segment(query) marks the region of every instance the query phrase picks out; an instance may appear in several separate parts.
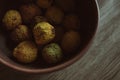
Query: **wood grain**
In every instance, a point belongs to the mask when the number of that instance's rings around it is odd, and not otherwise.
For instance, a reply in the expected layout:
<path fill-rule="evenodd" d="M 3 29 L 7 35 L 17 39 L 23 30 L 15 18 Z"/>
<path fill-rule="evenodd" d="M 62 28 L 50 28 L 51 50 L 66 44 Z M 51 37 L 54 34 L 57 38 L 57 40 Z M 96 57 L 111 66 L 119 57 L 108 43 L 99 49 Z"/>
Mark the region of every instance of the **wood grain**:
<path fill-rule="evenodd" d="M 19 73 L 16 72 L 6 67 L 1 64 L 0 67 L 0 80 L 38 80 L 119 80 L 120 78 L 120 40 L 120 4 L 119 0 L 98 0 L 100 11 L 100 18 L 99 27 L 93 43 L 91 48 L 89 50 L 82 58 L 82 59 L 77 62 L 71 66 L 63 70 L 55 72 L 50 74 L 40 75 L 26 75 Z"/>

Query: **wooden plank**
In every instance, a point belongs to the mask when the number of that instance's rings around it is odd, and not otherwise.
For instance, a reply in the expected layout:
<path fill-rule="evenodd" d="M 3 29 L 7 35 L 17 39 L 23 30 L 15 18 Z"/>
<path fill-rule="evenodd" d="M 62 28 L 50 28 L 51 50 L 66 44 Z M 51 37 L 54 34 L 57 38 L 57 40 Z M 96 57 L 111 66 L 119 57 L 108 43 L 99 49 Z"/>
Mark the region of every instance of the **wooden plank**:
<path fill-rule="evenodd" d="M 0 69 L 0 80 L 14 80 L 12 79 L 21 80 L 119 80 L 120 78 L 120 40 L 120 4 L 119 0 L 98 0 L 100 8 L 100 18 L 99 27 L 94 41 L 93 44 L 87 53 L 83 56 L 81 60 L 77 61 L 76 63 L 69 67 L 63 70 L 55 72 L 50 74 L 40 75 L 24 75 L 20 73 L 18 73 L 7 68 L 3 68 L 4 66 L 2 65 Z"/>

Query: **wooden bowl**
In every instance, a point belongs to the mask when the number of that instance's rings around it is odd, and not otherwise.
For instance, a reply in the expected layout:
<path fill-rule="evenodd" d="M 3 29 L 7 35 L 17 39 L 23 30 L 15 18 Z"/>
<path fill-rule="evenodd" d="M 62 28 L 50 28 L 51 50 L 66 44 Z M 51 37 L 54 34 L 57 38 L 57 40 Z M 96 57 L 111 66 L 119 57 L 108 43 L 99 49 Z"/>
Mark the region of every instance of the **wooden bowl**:
<path fill-rule="evenodd" d="M 69 57 L 64 59 L 64 61 L 58 64 L 50 66 L 46 65 L 42 62 L 38 62 L 31 64 L 21 64 L 13 60 L 11 56 L 12 52 L 10 48 L 8 48 L 9 44 L 9 43 L 6 42 L 10 39 L 7 39 L 3 33 L 5 34 L 8 32 L 5 32 L 5 31 L 1 29 L 0 34 L 0 62 L 13 69 L 21 72 L 35 74 L 41 74 L 45 73 L 52 72 L 62 69 L 72 64 L 81 58 L 86 52 L 89 48 L 92 42 L 96 32 L 98 26 L 99 14 L 97 2 L 94 0 L 76 0 L 77 2 L 77 6 L 76 13 L 79 14 L 79 15 L 81 19 L 81 24 L 79 32 L 80 32 L 82 36 L 82 40 L 83 39 L 81 44 L 78 50 L 79 51 L 74 52 L 74 55 L 73 55 Z M 10 0 L 12 1 L 6 0 L 0 0 L 0 23 L 1 27 L 2 25 L 1 21 L 3 16 L 6 11 L 6 10 L 11 9 L 17 9 L 15 8 L 21 4 L 21 1 L 19 0 Z"/>

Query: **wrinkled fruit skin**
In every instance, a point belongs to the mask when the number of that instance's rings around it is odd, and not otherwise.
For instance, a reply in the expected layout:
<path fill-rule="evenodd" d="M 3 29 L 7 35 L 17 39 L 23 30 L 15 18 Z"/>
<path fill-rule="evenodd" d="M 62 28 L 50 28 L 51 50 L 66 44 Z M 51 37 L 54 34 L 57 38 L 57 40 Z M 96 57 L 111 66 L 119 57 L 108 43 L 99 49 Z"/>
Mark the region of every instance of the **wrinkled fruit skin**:
<path fill-rule="evenodd" d="M 31 4 L 26 4 L 28 5 L 23 5 L 20 7 L 20 11 L 22 18 L 25 23 L 30 23 L 35 16 L 41 15 L 42 11 L 41 13 L 41 9 L 36 6 L 37 5 Z"/>
<path fill-rule="evenodd" d="M 47 22 L 41 22 L 37 24 L 36 24 L 34 28 L 33 27 L 33 32 L 35 40 L 35 41 L 38 45 L 42 45 L 47 43 L 54 39 L 55 35 L 55 30 L 53 26 Z"/>
<path fill-rule="evenodd" d="M 55 43 L 50 43 L 52 44 L 47 44 L 49 45 L 45 46 L 42 52 L 42 55 L 45 61 L 50 64 L 53 64 L 61 61 L 63 57 L 62 51 L 59 45 Z"/>
<path fill-rule="evenodd" d="M 33 42 L 29 41 L 25 41 L 21 42 L 15 49 L 14 48 L 13 55 L 19 62 L 24 63 L 30 63 L 36 60 L 38 51 L 36 46 Z"/>
<path fill-rule="evenodd" d="M 13 41 L 18 43 L 26 40 L 29 40 L 31 37 L 30 31 L 26 25 L 20 25 L 14 29 L 11 34 L 11 38 Z"/>
<path fill-rule="evenodd" d="M 60 24 L 62 21 L 64 17 L 64 14 L 62 10 L 56 7 L 52 6 L 53 7 L 48 8 L 46 14 L 45 13 L 46 18 L 48 18 L 50 22 L 56 24 Z"/>
<path fill-rule="evenodd" d="M 70 53 L 76 51 L 76 50 L 80 44 L 81 39 L 79 33 L 74 31 L 68 31 L 68 33 L 67 31 L 63 37 L 61 44 L 62 48 L 66 53 Z"/>
<path fill-rule="evenodd" d="M 42 16 L 35 16 L 32 20 L 30 27 L 32 28 L 37 24 L 41 22 L 47 22 L 48 21 L 46 17 Z"/>
<path fill-rule="evenodd" d="M 42 8 L 46 8 L 50 7 L 53 1 L 54 0 L 37 0 L 37 2 L 36 2 L 38 6 Z"/>
<path fill-rule="evenodd" d="M 11 30 L 14 29 L 14 28 L 22 23 L 22 19 L 20 13 L 18 11 L 14 10 L 10 10 L 6 12 L 4 16 L 2 21 L 5 26 L 7 30 Z"/>
<path fill-rule="evenodd" d="M 43 16 L 36 16 L 33 18 L 32 25 L 34 26 L 38 23 L 43 22 L 47 22 L 47 19 Z"/>

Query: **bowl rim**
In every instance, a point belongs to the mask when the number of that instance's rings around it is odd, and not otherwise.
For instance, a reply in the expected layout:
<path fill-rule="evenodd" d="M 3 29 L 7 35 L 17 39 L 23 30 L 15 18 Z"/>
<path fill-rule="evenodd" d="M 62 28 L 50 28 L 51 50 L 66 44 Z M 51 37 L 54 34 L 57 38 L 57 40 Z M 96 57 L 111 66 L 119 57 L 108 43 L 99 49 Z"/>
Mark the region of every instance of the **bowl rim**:
<path fill-rule="evenodd" d="M 99 21 L 100 17 L 100 12 L 97 0 L 94 0 L 96 8 L 97 19 L 96 28 L 94 32 L 92 37 L 88 43 L 85 47 L 86 48 L 83 48 L 81 52 L 79 53 L 81 54 L 78 54 L 70 60 L 63 63 L 59 65 L 54 66 L 49 68 L 41 69 L 28 69 L 15 66 L 11 64 L 5 60 L 2 59 L 0 55 L 0 62 L 5 65 L 12 69 L 22 72 L 32 74 L 41 74 L 48 73 L 60 70 L 69 66 L 80 59 L 84 54 L 84 53 L 88 51 L 88 49 L 90 46 L 97 32 L 98 28 Z"/>

